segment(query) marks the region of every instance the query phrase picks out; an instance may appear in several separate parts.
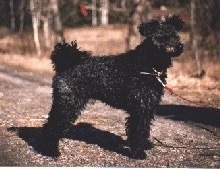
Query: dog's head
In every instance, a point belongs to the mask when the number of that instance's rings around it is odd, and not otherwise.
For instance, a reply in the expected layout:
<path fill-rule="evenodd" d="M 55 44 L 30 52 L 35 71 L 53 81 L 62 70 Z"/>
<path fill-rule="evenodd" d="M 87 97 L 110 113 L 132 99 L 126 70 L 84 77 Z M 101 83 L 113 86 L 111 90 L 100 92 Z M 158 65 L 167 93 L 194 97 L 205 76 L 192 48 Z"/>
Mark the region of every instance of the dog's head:
<path fill-rule="evenodd" d="M 183 45 L 180 40 L 180 38 L 178 34 L 178 31 L 182 29 L 184 24 L 184 23 L 180 17 L 175 15 L 167 17 L 165 21 L 160 22 L 157 20 L 150 20 L 149 22 L 145 23 L 141 23 L 139 27 L 138 28 L 141 35 L 146 37 L 146 38 L 151 40 L 154 46 L 160 51 L 167 54 L 168 56 L 175 57 L 179 56 L 183 51 Z"/>

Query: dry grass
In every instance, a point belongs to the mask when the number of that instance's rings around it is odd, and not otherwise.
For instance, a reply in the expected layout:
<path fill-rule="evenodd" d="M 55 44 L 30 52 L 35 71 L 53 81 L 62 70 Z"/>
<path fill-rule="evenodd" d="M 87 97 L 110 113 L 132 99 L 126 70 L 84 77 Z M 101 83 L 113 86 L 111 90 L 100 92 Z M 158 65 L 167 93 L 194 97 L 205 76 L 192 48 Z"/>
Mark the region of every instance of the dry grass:
<path fill-rule="evenodd" d="M 171 87 L 175 90 L 180 94 L 194 100 L 199 101 L 204 101 L 211 104 L 216 105 L 220 105 L 220 72 L 219 61 L 217 62 L 206 60 L 202 60 L 202 67 L 206 72 L 205 76 L 201 79 L 192 77 L 196 74 L 196 67 L 193 58 L 189 56 L 189 52 L 185 52 L 181 57 L 174 61 L 174 66 L 169 69 L 168 84 Z M 50 50 L 44 50 L 42 57 L 37 57 L 35 50 L 31 32 L 25 34 L 11 34 L 9 33 L 5 35 L 0 37 L 0 56 L 1 58 L 0 63 L 7 64 L 15 67 L 38 72 L 39 73 L 47 73 L 52 74 L 53 72 L 51 64 L 50 65 L 49 55 L 52 50 L 52 46 Z M 107 27 L 90 28 L 92 27 L 73 29 L 65 29 L 64 35 L 67 42 L 77 40 L 79 47 L 83 50 L 91 51 L 93 55 L 103 55 L 116 54 L 124 52 L 125 48 L 125 38 L 127 33 L 127 29 L 125 25 L 111 25 Z M 189 35 L 185 33 L 181 33 L 181 37 L 184 41 L 187 47 L 189 40 Z M 43 43 L 43 39 L 42 34 L 40 38 L 42 45 Z M 52 34 L 52 39 L 55 39 L 54 35 Z"/>
<path fill-rule="evenodd" d="M 0 63 L 7 65 L 9 65 L 19 69 L 25 69 L 23 70 L 33 71 L 42 74 L 46 73 L 51 74 L 53 73 L 53 69 L 52 68 L 50 59 L 45 57 L 46 58 L 30 57 L 21 55 L 7 54 L 4 54 L 0 55 L 1 58 Z"/>
<path fill-rule="evenodd" d="M 202 103 L 202 104 L 220 108 L 220 75 L 219 77 L 220 70 L 219 63 L 207 62 L 202 65 L 202 67 L 205 71 L 206 73 L 203 78 L 198 78 L 194 77 L 197 72 L 195 64 L 192 60 L 189 62 L 185 62 L 183 63 L 178 61 L 174 63 L 173 67 L 168 70 L 168 86 L 172 88 L 176 93 L 190 100 Z"/>

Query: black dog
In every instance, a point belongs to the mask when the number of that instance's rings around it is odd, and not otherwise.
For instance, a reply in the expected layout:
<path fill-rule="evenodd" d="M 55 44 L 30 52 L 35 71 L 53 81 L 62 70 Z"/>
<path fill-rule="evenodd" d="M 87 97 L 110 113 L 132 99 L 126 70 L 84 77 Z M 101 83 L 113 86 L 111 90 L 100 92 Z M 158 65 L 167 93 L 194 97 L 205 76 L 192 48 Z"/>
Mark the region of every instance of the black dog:
<path fill-rule="evenodd" d="M 125 110 L 129 115 L 126 121 L 126 133 L 133 159 L 143 159 L 146 157 L 144 150 L 150 134 L 150 127 L 153 114 L 156 110 L 160 102 L 164 89 L 160 81 L 165 84 L 167 68 L 171 66 L 171 58 L 179 56 L 183 51 L 183 45 L 180 41 L 177 31 L 183 28 L 183 20 L 178 16 L 167 17 L 165 21 L 161 22 L 154 20 L 142 24 L 138 27 L 140 34 L 147 38 L 133 50 L 124 53 L 117 56 L 91 57 L 90 53 L 78 50 L 76 42 L 69 43 L 57 43 L 51 57 L 56 73 L 53 79 L 53 101 L 52 108 L 49 114 L 48 121 L 44 126 L 43 132 L 45 141 L 45 147 L 50 155 L 59 156 L 58 145 L 59 140 L 68 129 L 71 123 L 75 121 L 85 107 L 89 99 L 95 99 L 103 101 L 113 107 Z"/>

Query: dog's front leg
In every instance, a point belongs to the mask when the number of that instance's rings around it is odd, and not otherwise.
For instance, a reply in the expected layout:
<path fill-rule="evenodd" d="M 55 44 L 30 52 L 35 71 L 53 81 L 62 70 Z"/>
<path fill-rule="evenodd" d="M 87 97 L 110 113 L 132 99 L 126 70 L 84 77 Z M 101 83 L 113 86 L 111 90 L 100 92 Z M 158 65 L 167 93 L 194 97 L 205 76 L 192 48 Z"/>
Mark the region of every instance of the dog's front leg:
<path fill-rule="evenodd" d="M 128 141 L 130 145 L 131 151 L 133 158 L 140 159 L 145 159 L 146 157 L 144 150 L 149 141 L 148 140 L 148 139 L 150 135 L 150 131 L 151 119 L 153 118 L 152 114 L 150 110 L 147 106 L 144 100 L 139 93 L 137 93 L 133 95 L 132 99 L 130 95 L 129 99 L 128 110 L 130 116 L 127 118 L 126 125 L 126 133 Z"/>
<path fill-rule="evenodd" d="M 148 140 L 150 133 L 150 120 L 141 116 L 135 114 L 131 114 L 130 117 L 127 118 L 126 127 L 126 131 L 127 139 L 129 143 L 131 149 L 132 157 L 136 159 L 145 159 L 146 157 L 146 155 L 144 151 L 145 147 L 145 146 L 148 142 Z"/>

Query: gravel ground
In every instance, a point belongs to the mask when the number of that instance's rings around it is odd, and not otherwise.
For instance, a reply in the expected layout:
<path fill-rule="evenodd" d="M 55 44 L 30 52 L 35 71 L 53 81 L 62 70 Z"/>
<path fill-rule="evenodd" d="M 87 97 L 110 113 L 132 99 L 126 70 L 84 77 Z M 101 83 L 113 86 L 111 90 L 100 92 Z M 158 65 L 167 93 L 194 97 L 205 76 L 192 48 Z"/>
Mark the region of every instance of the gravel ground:
<path fill-rule="evenodd" d="M 38 140 L 41 136 L 42 125 L 46 120 L 51 104 L 51 76 L 37 74 L 30 72 L 16 70 L 0 65 L 0 162 L 0 166 L 79 166 L 102 167 L 220 167 L 220 114 L 219 110 L 195 107 L 184 104 L 166 93 L 159 111 L 156 116 L 152 126 L 151 140 L 155 146 L 149 150 L 146 150 L 147 156 L 146 160 L 136 160 L 129 158 L 128 147 L 126 147 L 126 138 L 124 129 L 124 125 L 126 114 L 121 110 L 114 109 L 98 101 L 91 101 L 69 133 L 65 137 L 61 139 L 59 148 L 61 153 L 60 157 L 56 159 L 41 155 L 37 146 Z"/>

